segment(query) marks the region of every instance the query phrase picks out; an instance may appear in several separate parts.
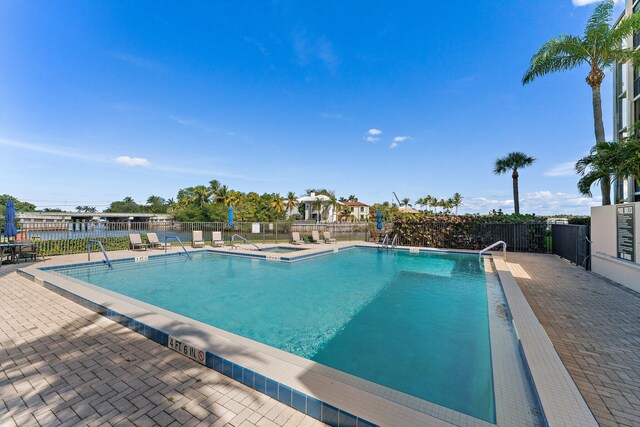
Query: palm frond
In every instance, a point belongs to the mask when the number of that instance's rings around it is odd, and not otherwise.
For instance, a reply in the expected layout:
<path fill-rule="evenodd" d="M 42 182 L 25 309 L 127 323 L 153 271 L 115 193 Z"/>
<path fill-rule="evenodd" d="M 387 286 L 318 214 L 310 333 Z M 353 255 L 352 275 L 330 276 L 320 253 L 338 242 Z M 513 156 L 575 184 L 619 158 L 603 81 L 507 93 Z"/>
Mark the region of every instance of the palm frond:
<path fill-rule="evenodd" d="M 494 172 L 496 174 L 501 174 L 506 172 L 510 170 L 515 170 L 529 166 L 535 162 L 535 158 L 526 154 L 522 152 L 511 152 L 507 156 L 497 159 L 495 163 Z"/>
<path fill-rule="evenodd" d="M 622 18 L 609 33 L 610 43 L 613 47 L 619 44 L 621 46 L 623 41 L 640 29 L 640 14 L 634 12 L 632 15 Z"/>
<path fill-rule="evenodd" d="M 543 45 L 538 52 L 533 55 L 529 66 L 522 79 L 523 85 L 531 82 L 536 78 L 553 72 L 569 70 L 585 63 L 588 63 L 592 55 L 585 45 L 584 41 L 579 37 L 568 35 L 562 35 L 557 38 L 552 39 Z"/>
<path fill-rule="evenodd" d="M 605 0 L 597 5 L 587 23 L 584 34 L 586 39 L 589 38 L 589 34 L 595 34 L 600 32 L 604 26 L 609 27 L 612 19 L 614 4 L 614 0 Z"/>
<path fill-rule="evenodd" d="M 595 169 L 583 175 L 582 177 L 578 182 L 577 186 L 580 193 L 581 194 L 588 197 L 592 197 L 591 187 L 595 184 L 601 182 L 602 179 L 609 179 L 609 175 L 603 175 L 599 173 Z"/>

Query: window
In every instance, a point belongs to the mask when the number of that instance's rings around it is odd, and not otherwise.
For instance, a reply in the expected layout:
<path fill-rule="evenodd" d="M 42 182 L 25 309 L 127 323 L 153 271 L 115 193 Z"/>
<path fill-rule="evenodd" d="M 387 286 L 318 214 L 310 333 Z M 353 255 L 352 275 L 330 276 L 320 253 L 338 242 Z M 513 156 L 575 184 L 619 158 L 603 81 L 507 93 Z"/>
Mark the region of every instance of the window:
<path fill-rule="evenodd" d="M 634 109 L 633 113 L 634 121 L 635 122 L 639 120 L 640 120 L 640 100 L 636 100 L 633 105 Z"/>

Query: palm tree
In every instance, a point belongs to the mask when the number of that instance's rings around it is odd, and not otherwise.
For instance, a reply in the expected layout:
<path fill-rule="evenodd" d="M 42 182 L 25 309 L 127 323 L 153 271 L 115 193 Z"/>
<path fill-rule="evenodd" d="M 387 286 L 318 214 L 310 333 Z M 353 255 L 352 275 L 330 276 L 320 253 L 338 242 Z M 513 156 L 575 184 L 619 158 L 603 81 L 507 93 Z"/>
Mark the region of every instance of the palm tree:
<path fill-rule="evenodd" d="M 453 206 L 455 207 L 455 215 L 458 215 L 458 207 L 463 205 L 462 201 L 464 197 L 459 193 L 457 191 L 452 197 Z"/>
<path fill-rule="evenodd" d="M 229 190 L 227 186 L 223 185 L 218 188 L 218 189 L 215 194 L 215 200 L 217 203 L 221 203 L 226 204 L 229 194 Z"/>
<path fill-rule="evenodd" d="M 322 211 L 323 205 L 321 200 L 319 199 L 317 199 L 313 202 L 312 207 L 317 213 L 317 221 L 320 221 L 322 217 Z"/>
<path fill-rule="evenodd" d="M 511 152 L 507 156 L 497 159 L 495 163 L 494 172 L 496 175 L 500 175 L 512 170 L 514 204 L 514 210 L 516 214 L 519 214 L 519 195 L 518 182 L 519 174 L 518 170 L 532 165 L 536 159 L 521 152 Z"/>
<path fill-rule="evenodd" d="M 280 195 L 279 193 L 275 193 L 272 198 L 271 203 L 271 207 L 275 210 L 278 215 L 281 215 L 285 210 L 285 205 L 284 200 Z"/>
<path fill-rule="evenodd" d="M 214 179 L 209 182 L 209 187 L 211 196 L 214 202 L 216 201 L 217 193 L 221 186 L 221 183 L 217 180 Z"/>
<path fill-rule="evenodd" d="M 292 216 L 293 212 L 294 208 L 296 207 L 298 203 L 297 198 L 294 192 L 288 192 L 286 200 L 286 206 L 290 216 L 291 214 Z"/>
<path fill-rule="evenodd" d="M 567 71 L 583 65 L 589 66 L 590 70 L 586 78 L 586 82 L 591 88 L 595 138 L 596 144 L 605 141 L 605 131 L 602 117 L 601 96 L 600 90 L 602 82 L 605 76 L 604 69 L 611 67 L 618 63 L 631 62 L 635 65 L 640 65 L 640 51 L 634 51 L 633 46 L 624 48 L 623 44 L 627 38 L 640 29 L 640 14 L 635 13 L 620 20 L 612 26 L 614 0 L 605 0 L 596 7 L 586 26 L 584 34 L 580 36 L 562 35 L 552 39 L 543 45 L 538 52 L 533 55 L 528 69 L 522 79 L 523 85 L 532 82 L 535 78 L 559 71 Z M 610 193 L 610 179 L 601 180 L 602 200 L 603 205 L 611 204 Z"/>
<path fill-rule="evenodd" d="M 202 185 L 199 185 L 193 188 L 193 190 L 194 200 L 196 204 L 196 205 L 201 206 L 209 202 L 210 192 L 210 190 L 206 187 Z"/>
<path fill-rule="evenodd" d="M 606 142 L 600 143 L 593 147 L 589 154 L 578 161 L 575 166 L 576 171 L 582 176 L 578 183 L 578 189 L 582 195 L 592 197 L 591 188 L 594 184 L 609 181 L 615 176 L 619 177 L 628 176 L 632 177 L 640 183 L 640 140 L 633 132 L 620 142 Z"/>
<path fill-rule="evenodd" d="M 404 198 L 401 200 L 402 206 L 403 204 L 405 208 L 405 212 L 407 208 L 410 204 L 410 199 L 408 198 Z"/>
<path fill-rule="evenodd" d="M 337 219 L 337 214 L 338 208 L 340 204 L 334 194 L 330 194 L 329 197 L 328 195 L 329 199 L 328 207 L 333 209 L 334 214 L 335 213 Z M 335 219 L 331 218 L 330 220 L 331 222 Z"/>

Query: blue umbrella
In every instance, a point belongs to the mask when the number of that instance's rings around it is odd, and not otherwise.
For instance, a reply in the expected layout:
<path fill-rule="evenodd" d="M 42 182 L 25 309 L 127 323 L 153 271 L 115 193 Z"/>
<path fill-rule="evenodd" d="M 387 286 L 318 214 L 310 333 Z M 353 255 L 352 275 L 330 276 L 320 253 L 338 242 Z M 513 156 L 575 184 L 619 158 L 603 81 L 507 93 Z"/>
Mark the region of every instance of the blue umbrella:
<path fill-rule="evenodd" d="M 381 211 L 379 209 L 377 212 L 377 228 L 380 230 L 382 230 L 383 226 L 382 217 Z"/>
<path fill-rule="evenodd" d="M 15 210 L 13 201 L 10 200 L 6 202 L 5 208 L 6 206 L 5 213 L 5 229 L 3 235 L 6 237 L 15 237 L 17 234 L 17 230 L 14 224 L 15 218 Z"/>
<path fill-rule="evenodd" d="M 229 227 L 233 227 L 233 206 L 230 205 L 228 209 L 228 225 Z"/>

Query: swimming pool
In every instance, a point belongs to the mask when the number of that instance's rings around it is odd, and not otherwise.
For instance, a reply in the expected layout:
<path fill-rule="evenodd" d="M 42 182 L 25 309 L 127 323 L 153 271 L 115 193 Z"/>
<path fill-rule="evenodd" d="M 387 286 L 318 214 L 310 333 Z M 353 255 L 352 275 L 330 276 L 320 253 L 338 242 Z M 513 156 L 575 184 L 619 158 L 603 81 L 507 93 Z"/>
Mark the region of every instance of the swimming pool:
<path fill-rule="evenodd" d="M 464 413 L 489 422 L 495 422 L 495 414 L 485 274 L 475 255 L 445 253 L 419 253 L 359 248 L 294 263 L 286 263 L 209 253 L 194 254 L 192 260 L 177 256 L 152 258 L 145 262 L 114 263 L 114 269 L 98 266 L 57 269 L 62 273 L 306 358 L 364 379 Z"/>

